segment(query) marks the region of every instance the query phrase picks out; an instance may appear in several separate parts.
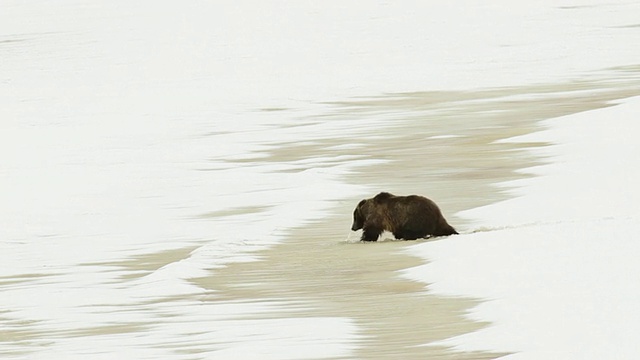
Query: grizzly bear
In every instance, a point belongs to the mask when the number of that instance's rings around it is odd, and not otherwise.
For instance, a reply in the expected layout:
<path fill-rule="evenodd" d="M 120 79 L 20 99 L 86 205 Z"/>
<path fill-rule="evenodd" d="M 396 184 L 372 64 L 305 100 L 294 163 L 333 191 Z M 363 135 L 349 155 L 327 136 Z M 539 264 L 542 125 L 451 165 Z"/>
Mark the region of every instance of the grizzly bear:
<path fill-rule="evenodd" d="M 454 228 L 448 224 L 437 205 L 431 200 L 422 196 L 415 195 L 405 196 L 396 196 L 386 192 L 381 192 L 373 198 L 360 201 L 353 213 L 353 219 L 352 232 L 363 228 L 362 241 L 376 241 L 381 233 L 386 230 L 392 233 L 396 239 L 413 240 L 430 236 L 444 236 L 454 234 L 458 234 Z"/>

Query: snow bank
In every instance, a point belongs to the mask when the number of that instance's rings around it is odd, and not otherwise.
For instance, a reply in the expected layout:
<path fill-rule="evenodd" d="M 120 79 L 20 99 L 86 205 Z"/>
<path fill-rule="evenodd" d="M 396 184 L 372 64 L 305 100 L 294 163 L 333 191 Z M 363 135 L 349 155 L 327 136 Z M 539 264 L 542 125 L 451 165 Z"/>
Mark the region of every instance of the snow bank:
<path fill-rule="evenodd" d="M 310 116 L 328 113 L 324 102 L 383 93 L 517 85 L 560 80 L 603 68 L 636 64 L 640 35 L 635 28 L 640 4 L 633 2 L 558 3 L 554 1 L 518 3 L 504 0 L 484 4 L 473 1 L 449 2 L 296 2 L 284 1 L 190 2 L 141 0 L 136 2 L 80 1 L 32 2 L 4 0 L 0 14 L 0 266 L 2 327 L 19 338 L 6 347 L 24 357 L 71 358 L 119 351 L 113 356 L 159 358 L 181 351 L 188 358 L 189 350 L 212 353 L 232 347 L 215 341 L 227 323 L 217 321 L 217 306 L 201 306 L 170 299 L 207 292 L 187 280 L 230 262 L 251 260 L 251 251 L 278 243 L 287 229 L 324 216 L 336 201 L 365 192 L 364 186 L 345 184 L 345 174 L 376 159 L 310 157 L 303 162 L 263 161 L 277 147 L 298 142 L 340 138 L 348 145 L 355 134 L 367 136 L 381 124 L 370 118 L 362 122 L 309 120 Z M 349 319 L 322 319 L 322 327 L 332 326 L 335 336 L 325 343 L 326 357 L 347 354 L 357 331 Z M 167 340 L 184 336 L 195 318 L 217 325 L 214 332 L 199 335 L 197 347 L 176 341 L 172 350 L 163 347 Z M 297 333 L 285 334 L 278 321 L 258 323 L 260 334 L 278 330 L 280 358 L 298 355 L 295 349 L 284 351 Z M 182 256 L 139 271 L 116 265 L 173 250 Z M 247 335 L 236 332 L 238 346 L 264 346 L 263 336 L 252 337 L 250 328 Z M 301 346 L 316 351 L 315 336 L 310 329 Z M 99 329 L 124 326 L 123 334 L 96 334 Z M 254 209 L 254 215 L 220 215 L 240 209 Z M 137 354 L 138 349 L 150 349 L 151 353 Z M 234 231 L 240 223 L 244 232 Z"/>
<path fill-rule="evenodd" d="M 488 328 L 441 342 L 458 350 L 478 349 L 513 352 L 507 359 L 531 359 L 554 358 L 571 359 L 636 358 L 638 350 L 635 337 L 640 331 L 640 308 L 636 305 L 640 294 L 639 272 L 640 242 L 635 240 L 640 230 L 640 189 L 640 172 L 637 164 L 640 152 L 637 138 L 640 134 L 637 115 L 640 111 L 640 96 L 622 101 L 615 106 L 549 120 L 543 123 L 547 130 L 505 141 L 547 141 L 549 146 L 531 150 L 536 154 L 547 157 L 550 164 L 525 170 L 536 177 L 501 185 L 513 187 L 513 199 L 464 212 L 460 215 L 472 220 L 480 231 L 413 246 L 411 251 L 425 257 L 430 263 L 407 271 L 406 276 L 429 283 L 429 290 L 438 294 L 469 296 L 487 300 L 469 312 L 471 318 L 492 323 Z"/>

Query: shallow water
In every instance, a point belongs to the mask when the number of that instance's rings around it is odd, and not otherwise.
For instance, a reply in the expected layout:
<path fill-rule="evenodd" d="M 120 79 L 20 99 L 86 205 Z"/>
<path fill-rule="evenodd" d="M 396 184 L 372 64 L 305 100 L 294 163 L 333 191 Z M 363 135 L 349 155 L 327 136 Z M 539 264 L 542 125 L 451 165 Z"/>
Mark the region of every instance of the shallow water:
<path fill-rule="evenodd" d="M 634 68 L 614 71 L 615 76 L 561 84 L 489 90 L 471 93 L 460 92 L 399 94 L 335 104 L 334 112 L 319 117 L 326 121 L 345 118 L 374 117 L 395 123 L 375 136 L 362 137 L 355 133 L 350 143 L 345 144 L 344 139 L 324 139 L 312 144 L 285 144 L 272 151 L 267 161 L 294 161 L 317 156 L 357 156 L 386 160 L 385 164 L 368 167 L 350 175 L 349 182 L 367 184 L 371 191 L 367 198 L 382 190 L 402 194 L 419 193 L 434 199 L 440 206 L 451 224 L 461 232 L 476 231 L 454 214 L 459 211 L 491 203 L 509 196 L 508 190 L 495 186 L 501 182 L 521 178 L 517 170 L 541 163 L 545 159 L 533 158 L 526 149 L 547 145 L 535 143 L 501 143 L 497 140 L 528 133 L 538 129 L 536 121 L 605 106 L 607 101 L 638 94 L 640 90 L 631 79 L 637 76 Z M 398 271 L 422 264 L 421 260 L 408 254 L 405 247 L 415 243 L 387 239 L 377 243 L 358 243 L 356 235 L 349 234 L 352 210 L 360 197 L 337 202 L 332 216 L 291 230 L 285 242 L 258 254 L 260 261 L 230 265 L 207 276 L 193 280 L 200 286 L 216 292 L 208 301 L 286 301 L 297 305 L 279 310 L 269 316 L 282 317 L 338 317 L 352 319 L 359 329 L 354 351 L 343 358 L 362 359 L 413 359 L 436 358 L 474 359 L 495 358 L 501 355 L 493 353 L 461 353 L 425 344 L 482 328 L 483 324 L 471 322 L 464 317 L 465 312 L 477 303 L 478 299 L 446 298 L 431 295 L 423 285 L 400 277 Z M 445 237 L 418 241 L 447 241 Z"/>
<path fill-rule="evenodd" d="M 531 158 L 526 148 L 545 144 L 507 144 L 494 141 L 536 130 L 536 120 L 604 106 L 606 101 L 638 94 L 636 68 L 614 69 L 587 80 L 559 84 L 465 92 L 412 93 L 354 99 L 325 105 L 331 110 L 303 114 L 286 126 L 277 121 L 251 131 L 263 133 L 260 151 L 228 156 L 222 154 L 209 162 L 189 164 L 208 176 L 181 176 L 181 166 L 147 174 L 134 163 L 121 162 L 129 142 L 109 143 L 108 166 L 84 169 L 83 161 L 105 160 L 61 145 L 63 163 L 56 174 L 83 169 L 105 189 L 137 191 L 136 195 L 97 205 L 92 201 L 109 197 L 84 198 L 89 185 L 72 183 L 52 187 L 69 191 L 46 200 L 84 199 L 89 206 L 70 210 L 97 212 L 43 213 L 43 228 L 28 228 L 38 236 L 2 242 L 6 262 L 0 280 L 4 308 L 0 314 L 0 353 L 9 358 L 109 358 L 114 357 L 199 359 L 238 356 L 263 359 L 330 358 L 376 359 L 393 358 L 495 358 L 498 354 L 461 354 L 424 344 L 483 327 L 464 318 L 464 313 L 479 300 L 431 296 L 422 284 L 401 278 L 397 271 L 421 264 L 421 260 L 406 254 L 407 245 L 415 242 L 387 241 L 367 245 L 348 240 L 352 209 L 359 200 L 383 190 L 399 194 L 420 193 L 437 201 L 450 223 L 462 232 L 476 230 L 455 216 L 456 212 L 497 201 L 509 194 L 496 183 L 524 176 L 513 171 L 545 160 Z M 252 190 L 233 204 L 212 204 L 191 194 L 201 195 L 197 181 L 217 184 L 216 169 L 260 169 L 232 172 Z M 315 191 L 332 192 L 333 197 L 322 203 L 328 215 L 321 220 L 303 224 L 271 218 L 269 207 L 320 197 Z M 156 151 L 178 150 L 183 146 L 202 151 L 198 146 L 229 138 L 209 132 L 174 145 L 161 142 L 131 153 L 145 159 Z M 279 198 L 277 191 L 255 203 L 252 197 L 276 189 L 281 174 L 305 175 L 293 181 L 326 180 Z M 273 227 L 273 235 L 287 240 L 265 251 L 265 247 L 276 242 L 246 228 L 257 220 Z M 343 169 L 341 177 L 361 193 L 357 196 L 323 188 L 335 183 L 333 168 Z M 236 230 L 203 237 L 217 223 Z M 154 174 L 163 180 L 146 190 L 145 182 Z M 120 186 L 119 174 L 127 174 L 131 188 Z M 183 198 L 171 191 L 184 191 L 185 183 L 194 187 Z M 78 224 L 54 224 L 64 215 Z M 264 109 L 273 116 L 291 111 L 284 109 Z M 195 155 L 189 152 L 171 160 L 191 159 Z M 193 212 L 194 219 L 174 219 Z M 242 176 L 265 176 L 258 182 Z M 370 166 L 353 168 L 353 160 Z M 270 142 L 268 130 L 280 135 Z M 80 144 L 80 150 L 89 149 L 96 144 Z M 298 134 L 304 134 L 306 141 L 300 144 Z M 304 211 L 294 205 L 289 211 Z M 190 198 L 195 204 L 181 203 Z"/>
<path fill-rule="evenodd" d="M 269 359 L 392 357 L 404 353 L 418 357 L 433 349 L 415 346 L 480 326 L 460 319 L 472 300 L 425 297 L 420 286 L 397 278 L 395 270 L 416 264 L 416 259 L 403 254 L 407 243 L 390 241 L 368 246 L 346 242 L 352 209 L 359 199 L 383 190 L 399 193 L 420 193 L 434 198 L 459 231 L 475 230 L 454 215 L 457 211 L 501 199 L 506 189 L 492 187 L 493 182 L 520 177 L 511 170 L 536 163 L 521 148 L 490 141 L 529 131 L 537 119 L 599 106 L 603 100 L 623 96 L 638 83 L 637 68 L 608 69 L 584 80 L 554 84 L 577 74 L 636 61 L 635 5 L 617 2 L 572 8 L 531 2 L 515 8 L 501 4 L 465 4 L 466 11 L 442 1 L 419 4 L 349 2 L 332 7 L 320 2 L 291 3 L 273 2 L 194 3 L 141 1 L 116 4 L 78 0 L 39 2 L 8 0 L 0 13 L 0 293 L 0 356 L 31 359 L 143 358 L 156 359 L 244 358 Z M 488 90 L 392 94 L 363 98 L 349 97 L 413 90 L 486 88 Z M 488 88 L 542 81 L 555 83 L 524 88 Z M 440 352 L 439 357 L 459 356 Z"/>

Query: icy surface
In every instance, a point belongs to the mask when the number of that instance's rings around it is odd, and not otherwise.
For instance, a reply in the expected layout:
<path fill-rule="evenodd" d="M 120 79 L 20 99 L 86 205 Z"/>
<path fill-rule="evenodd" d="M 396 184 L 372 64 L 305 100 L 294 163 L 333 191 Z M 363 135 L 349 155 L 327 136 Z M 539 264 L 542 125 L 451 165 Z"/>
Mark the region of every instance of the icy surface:
<path fill-rule="evenodd" d="M 236 307 L 214 301 L 216 297 L 190 280 L 231 262 L 254 260 L 252 253 L 281 241 L 289 228 L 324 217 L 338 200 L 370 193 L 366 186 L 346 184 L 343 177 L 361 167 L 381 163 L 382 159 L 322 156 L 291 160 L 272 158 L 274 151 L 290 145 L 330 139 L 338 146 L 353 146 L 353 136 L 381 136 L 373 131 L 388 125 L 374 117 L 365 121 L 308 119 L 329 110 L 326 102 L 393 92 L 482 88 L 559 81 L 616 66 L 638 65 L 638 2 L 585 1 L 471 2 L 326 2 L 254 1 L 214 2 L 148 1 L 122 2 L 67 0 L 48 2 L 4 0 L 0 14 L 0 327 L 7 341 L 0 344 L 0 352 L 18 358 L 176 358 L 211 357 L 237 349 L 248 349 L 260 359 L 348 356 L 359 333 L 349 318 L 242 319 L 248 314 L 258 316 L 278 310 L 249 302 Z M 616 222 L 624 213 L 609 196 L 614 212 Z M 524 210 L 519 222 L 532 222 Z M 592 221 L 601 215 L 585 214 Z"/>
<path fill-rule="evenodd" d="M 529 170 L 538 176 L 512 184 L 515 198 L 485 207 L 467 211 L 461 214 L 477 222 L 479 231 L 416 246 L 411 249 L 425 257 L 430 263 L 407 271 L 406 276 L 430 283 L 429 290 L 439 294 L 471 296 L 488 300 L 472 310 L 469 317 L 493 323 L 485 329 L 442 342 L 461 350 L 479 349 L 514 352 L 508 359 L 562 358 L 567 359 L 637 358 L 638 348 L 634 338 L 640 331 L 640 311 L 635 301 L 640 295 L 639 266 L 640 244 L 636 239 L 640 229 L 640 192 L 635 184 L 640 183 L 637 161 L 640 151 L 637 138 L 640 134 L 637 115 L 640 110 L 640 97 L 625 100 L 616 106 L 544 121 L 547 130 L 506 141 L 545 141 L 552 145 L 534 151 L 548 157 L 549 164 Z"/>

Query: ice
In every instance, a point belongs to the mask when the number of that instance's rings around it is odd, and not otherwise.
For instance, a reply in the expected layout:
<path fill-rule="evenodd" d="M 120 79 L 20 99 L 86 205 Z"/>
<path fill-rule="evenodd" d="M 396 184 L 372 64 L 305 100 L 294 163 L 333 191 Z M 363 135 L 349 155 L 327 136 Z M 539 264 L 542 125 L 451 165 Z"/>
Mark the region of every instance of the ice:
<path fill-rule="evenodd" d="M 274 358 L 349 356 L 359 333 L 350 318 L 290 318 L 287 329 L 281 321 L 255 321 L 256 335 L 238 330 L 244 324 L 219 321 L 220 304 L 207 302 L 212 294 L 189 280 L 230 263 L 255 260 L 253 252 L 281 242 L 288 229 L 326 216 L 338 201 L 371 193 L 366 184 L 348 184 L 345 176 L 365 166 L 384 163 L 384 159 L 344 157 L 316 154 L 292 160 L 278 160 L 274 151 L 290 146 L 331 140 L 335 150 L 358 146 L 354 138 L 380 139 L 392 121 L 374 116 L 356 120 L 333 112 L 335 102 L 390 93 L 454 89 L 468 91 L 498 87 L 550 83 L 636 64 L 640 37 L 637 26 L 640 4 L 628 1 L 455 2 L 327 2 L 251 1 L 215 2 L 140 1 L 121 3 L 69 0 L 38 2 L 5 0 L 0 11 L 0 171 L 0 325 L 12 341 L 0 349 L 17 358 L 159 358 L 196 353 L 206 357 L 244 347 Z M 636 178 L 620 170 L 625 163 L 584 152 L 600 164 L 601 173 L 577 167 L 577 173 L 612 195 L 593 194 L 615 222 L 632 209 L 638 194 L 617 192 L 618 188 L 633 188 Z M 533 221 L 525 210 L 500 219 L 506 224 L 556 220 L 558 212 Z M 264 312 L 258 303 L 239 308 L 223 307 L 229 317 Z M 199 327 L 217 326 L 209 333 L 198 333 L 193 344 L 180 339 L 192 333 L 195 318 Z M 597 220 L 603 217 L 575 207 L 573 221 Z M 541 188 L 561 183 L 563 177 L 553 177 L 552 166 L 537 171 L 549 172 Z M 634 133 L 616 125 L 622 132 L 611 134 L 602 147 Z M 572 200 L 583 195 L 572 181 L 562 183 Z M 468 215 L 489 227 L 501 223 L 472 212 Z M 232 330 L 230 343 L 215 342 L 224 329 Z M 557 133 L 558 146 L 569 142 L 571 133 Z M 581 149 L 566 149 L 553 156 L 590 150 L 583 144 Z M 232 213 L 240 208 L 252 212 L 251 216 Z M 558 165 L 577 160 L 558 158 Z M 621 152 L 637 151 L 629 144 Z M 160 261 L 152 256 L 170 253 Z"/>
<path fill-rule="evenodd" d="M 640 312 L 632 299 L 640 297 L 640 288 L 636 276 L 640 271 L 637 258 L 640 253 L 640 244 L 635 239 L 640 231 L 640 208 L 638 204 L 640 174 L 636 164 L 640 150 L 635 139 L 640 132 L 635 116 L 640 110 L 640 97 L 625 100 L 614 106 L 544 121 L 547 130 L 507 141 L 545 141 L 552 145 L 540 150 L 551 162 L 534 170 L 537 176 L 513 185 L 518 196 L 512 199 L 462 213 L 480 226 L 485 226 L 484 230 L 415 246 L 411 249 L 428 260 L 428 264 L 408 270 L 405 275 L 428 283 L 430 291 L 438 294 L 473 297 L 486 300 L 468 314 L 474 319 L 492 323 L 487 328 L 440 343 L 461 350 L 489 350 L 514 353 L 508 359 L 564 358 L 569 359 L 636 358 L 637 348 L 632 335 L 640 332 Z"/>

